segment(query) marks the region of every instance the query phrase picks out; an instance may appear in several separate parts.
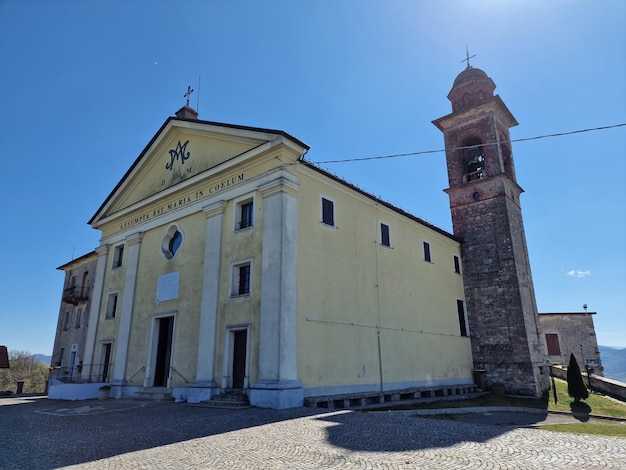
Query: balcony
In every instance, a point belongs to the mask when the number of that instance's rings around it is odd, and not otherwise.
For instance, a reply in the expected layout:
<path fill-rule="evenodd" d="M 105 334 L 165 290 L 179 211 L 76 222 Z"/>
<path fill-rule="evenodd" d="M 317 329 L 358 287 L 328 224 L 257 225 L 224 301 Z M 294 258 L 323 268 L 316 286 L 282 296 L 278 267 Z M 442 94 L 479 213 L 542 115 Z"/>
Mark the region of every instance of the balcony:
<path fill-rule="evenodd" d="M 86 302 L 88 299 L 88 286 L 71 286 L 71 287 L 64 289 L 62 298 L 63 302 L 75 305 Z"/>

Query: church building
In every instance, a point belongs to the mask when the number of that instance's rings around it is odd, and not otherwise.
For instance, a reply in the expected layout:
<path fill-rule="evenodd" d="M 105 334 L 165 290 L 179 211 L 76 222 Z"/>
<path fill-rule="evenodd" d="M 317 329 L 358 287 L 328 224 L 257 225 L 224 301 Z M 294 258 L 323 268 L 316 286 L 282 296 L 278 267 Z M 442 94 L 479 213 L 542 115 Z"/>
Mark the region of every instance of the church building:
<path fill-rule="evenodd" d="M 296 407 L 320 397 L 463 390 L 479 382 L 485 389 L 502 382 L 509 392 L 538 396 L 547 389 L 547 363 L 539 327 L 519 205 L 520 188 L 515 180 L 508 128 L 517 123 L 499 97 L 493 95 L 494 83 L 481 70 L 469 67 L 457 77 L 450 95 L 454 113 L 435 121 L 446 141 L 454 235 L 434 226 L 306 161 L 307 144 L 283 131 L 203 121 L 188 104 L 165 121 L 88 223 L 102 233 L 91 291 L 81 374 L 84 388 L 109 382 L 114 398 L 156 389 L 169 390 L 177 400 L 197 403 L 233 390 L 246 395 L 251 405 L 274 408 Z M 51 386 L 51 394 L 63 399 L 63 392 Z"/>

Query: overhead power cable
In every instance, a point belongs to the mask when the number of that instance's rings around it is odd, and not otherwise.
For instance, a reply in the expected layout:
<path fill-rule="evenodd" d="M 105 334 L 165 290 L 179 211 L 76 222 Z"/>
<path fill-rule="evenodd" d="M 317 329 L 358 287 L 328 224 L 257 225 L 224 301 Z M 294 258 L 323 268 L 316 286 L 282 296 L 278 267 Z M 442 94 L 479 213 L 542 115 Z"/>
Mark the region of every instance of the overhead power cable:
<path fill-rule="evenodd" d="M 504 143 L 511 143 L 535 140 L 589 132 L 611 129 L 626 126 L 626 122 L 620 124 L 591 128 L 559 133 L 549 134 L 525 138 L 515 139 L 504 141 L 485 143 L 480 144 L 481 146 L 496 145 Z M 396 158 L 401 157 L 420 155 L 445 152 L 447 149 L 438 149 L 436 150 L 430 150 L 396 154 L 380 156 L 364 157 L 336 160 L 330 160 L 315 162 L 311 162 L 316 164 L 339 163 L 361 161 Z M 477 145 L 471 145 L 470 146 L 456 147 L 450 148 L 447 150 L 461 150 L 474 147 Z"/>

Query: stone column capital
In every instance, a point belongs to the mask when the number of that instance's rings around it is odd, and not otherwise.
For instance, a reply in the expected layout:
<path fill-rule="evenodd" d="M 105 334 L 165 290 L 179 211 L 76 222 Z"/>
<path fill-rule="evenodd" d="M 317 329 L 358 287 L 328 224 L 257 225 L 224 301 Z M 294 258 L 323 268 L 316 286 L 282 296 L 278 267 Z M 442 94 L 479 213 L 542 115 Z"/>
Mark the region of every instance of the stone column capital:
<path fill-rule="evenodd" d="M 259 186 L 258 188 L 264 198 L 268 197 L 279 192 L 285 192 L 295 196 L 299 191 L 299 185 L 297 181 L 297 177 L 295 175 L 285 172 L 280 172 L 277 177 L 266 183 Z"/>
<path fill-rule="evenodd" d="M 141 242 L 143 236 L 143 232 L 138 232 L 131 234 L 126 237 L 126 241 L 129 246 Z"/>
<path fill-rule="evenodd" d="M 98 256 L 103 256 L 107 255 L 110 247 L 107 243 L 96 248 L 95 251 L 96 252 Z"/>
<path fill-rule="evenodd" d="M 226 205 L 226 201 L 222 200 L 213 203 L 206 206 L 202 207 L 203 212 L 204 212 L 207 218 L 213 217 L 213 216 L 222 214 L 224 212 Z"/>

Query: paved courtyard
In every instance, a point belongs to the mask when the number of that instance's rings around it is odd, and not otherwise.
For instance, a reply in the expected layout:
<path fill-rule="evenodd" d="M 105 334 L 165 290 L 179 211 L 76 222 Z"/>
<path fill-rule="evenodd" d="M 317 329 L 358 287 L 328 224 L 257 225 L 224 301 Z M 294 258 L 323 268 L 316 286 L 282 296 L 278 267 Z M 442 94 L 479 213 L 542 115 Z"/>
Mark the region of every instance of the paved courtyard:
<path fill-rule="evenodd" d="M 220 410 L 192 406 L 183 403 L 149 404 L 121 400 L 67 402 L 35 398 L 2 398 L 0 402 L 0 469 L 48 469 L 64 467 L 87 469 L 436 469 L 472 468 L 489 469 L 563 469 L 626 468 L 626 439 L 557 433 L 529 428 L 518 428 L 415 417 L 393 412 L 361 413 L 357 412 L 317 410 L 303 408 L 279 411 L 262 409 Z"/>

